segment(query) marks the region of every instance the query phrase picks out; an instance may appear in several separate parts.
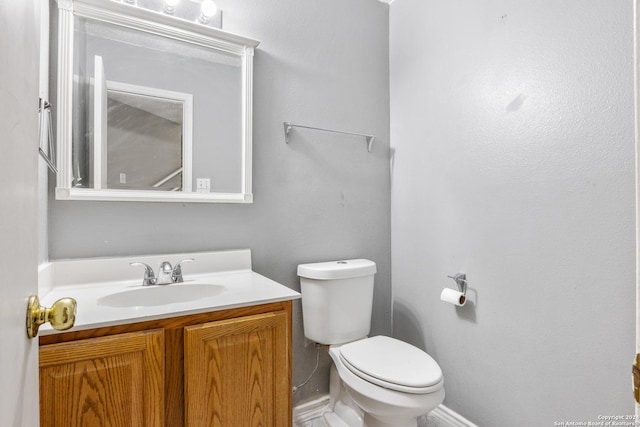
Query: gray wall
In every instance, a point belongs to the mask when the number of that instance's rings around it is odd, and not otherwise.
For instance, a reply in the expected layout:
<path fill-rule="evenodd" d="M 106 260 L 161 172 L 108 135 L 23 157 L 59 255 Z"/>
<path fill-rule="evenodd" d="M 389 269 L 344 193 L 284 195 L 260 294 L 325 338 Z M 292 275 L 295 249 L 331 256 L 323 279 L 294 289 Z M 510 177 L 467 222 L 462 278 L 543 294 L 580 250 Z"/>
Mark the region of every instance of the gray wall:
<path fill-rule="evenodd" d="M 49 255 L 51 259 L 245 248 L 252 248 L 254 270 L 294 289 L 299 289 L 295 266 L 300 263 L 366 256 L 378 264 L 374 307 L 373 334 L 390 333 L 390 227 L 388 6 L 372 0 L 326 0 L 321 2 L 309 0 L 218 0 L 218 7 L 224 11 L 224 29 L 261 40 L 255 56 L 254 101 L 254 203 L 250 205 L 141 203 L 51 201 L 49 211 Z M 294 381 L 299 384 L 311 371 L 315 362 L 315 349 L 304 342 L 298 301 L 294 315 Z M 364 139 L 294 129 L 289 146 L 284 143 L 282 121 L 377 134 L 372 154 L 366 152 Z M 328 357 L 323 356 L 319 373 L 293 397 L 297 402 L 328 390 Z"/>
<path fill-rule="evenodd" d="M 427 349 L 443 368 L 447 395 L 445 404 L 481 426 L 547 426 L 556 421 L 597 421 L 597 415 L 634 413 L 630 389 L 630 367 L 634 352 L 634 255 L 633 2 L 588 0 L 466 1 L 396 0 L 390 11 L 391 139 L 395 155 L 392 183 L 394 334 Z M 461 309 L 438 300 L 442 287 L 456 285 L 446 275 L 467 272 L 473 301 Z"/>
<path fill-rule="evenodd" d="M 107 176 L 107 188 L 134 189 L 153 189 L 153 185 L 182 167 L 182 119 L 178 122 L 126 103 L 118 101 L 108 96 L 107 105 Z M 157 188 L 168 190 L 182 186 L 182 176 L 179 174 Z M 171 105 L 177 115 L 182 115 L 183 105 L 168 102 L 164 105 Z M 126 183 L 121 183 L 120 176 L 123 172 L 126 176 Z M 138 98 L 134 95 L 134 105 Z"/>

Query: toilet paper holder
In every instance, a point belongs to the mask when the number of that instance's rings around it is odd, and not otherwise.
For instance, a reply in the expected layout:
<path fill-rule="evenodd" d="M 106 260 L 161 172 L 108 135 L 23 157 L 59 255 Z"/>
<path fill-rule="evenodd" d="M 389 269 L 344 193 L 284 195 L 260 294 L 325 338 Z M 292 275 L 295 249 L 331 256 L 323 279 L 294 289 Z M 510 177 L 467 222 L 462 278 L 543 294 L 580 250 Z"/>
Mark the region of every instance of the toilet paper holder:
<path fill-rule="evenodd" d="M 462 273 L 458 273 L 453 276 L 447 276 L 455 281 L 457 285 L 459 290 L 463 295 L 466 298 L 467 285 L 466 274 Z"/>

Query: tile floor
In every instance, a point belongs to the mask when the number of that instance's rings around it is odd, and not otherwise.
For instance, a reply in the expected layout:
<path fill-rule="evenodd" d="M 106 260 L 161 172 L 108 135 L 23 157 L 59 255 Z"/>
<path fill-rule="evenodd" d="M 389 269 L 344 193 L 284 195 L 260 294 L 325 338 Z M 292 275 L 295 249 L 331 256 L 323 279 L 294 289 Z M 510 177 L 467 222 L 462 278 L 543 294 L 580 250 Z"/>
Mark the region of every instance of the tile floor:
<path fill-rule="evenodd" d="M 301 423 L 294 423 L 294 427 L 327 427 L 326 423 L 324 422 L 322 418 L 317 418 Z"/>
<path fill-rule="evenodd" d="M 294 423 L 293 427 L 327 427 L 327 425 L 321 417 L 301 423 Z M 439 423 L 435 419 L 431 419 L 427 416 L 428 417 L 421 417 L 418 421 L 418 427 L 445 427 Z"/>

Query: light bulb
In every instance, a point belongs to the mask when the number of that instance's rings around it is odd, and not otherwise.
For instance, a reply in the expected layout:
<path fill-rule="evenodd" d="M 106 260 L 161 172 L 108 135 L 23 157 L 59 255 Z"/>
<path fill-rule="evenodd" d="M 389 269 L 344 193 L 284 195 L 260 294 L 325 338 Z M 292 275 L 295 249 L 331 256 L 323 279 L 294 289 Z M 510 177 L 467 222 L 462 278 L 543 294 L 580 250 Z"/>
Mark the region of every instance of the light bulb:
<path fill-rule="evenodd" d="M 217 6 L 213 0 L 203 0 L 201 4 L 201 13 L 198 19 L 200 23 L 204 24 L 208 23 L 210 18 L 216 14 L 217 10 Z"/>
<path fill-rule="evenodd" d="M 165 13 L 170 14 L 174 14 L 176 5 L 181 1 L 179 0 L 164 0 L 164 4 L 163 9 Z"/>

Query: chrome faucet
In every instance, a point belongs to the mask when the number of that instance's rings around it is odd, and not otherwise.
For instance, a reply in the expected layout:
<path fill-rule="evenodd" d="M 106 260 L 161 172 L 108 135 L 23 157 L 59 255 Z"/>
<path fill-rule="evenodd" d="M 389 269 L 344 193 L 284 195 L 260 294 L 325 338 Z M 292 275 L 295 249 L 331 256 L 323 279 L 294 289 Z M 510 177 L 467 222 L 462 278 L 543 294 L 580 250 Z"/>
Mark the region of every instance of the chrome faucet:
<path fill-rule="evenodd" d="M 159 268 L 158 276 L 156 277 L 152 268 L 148 264 L 140 262 L 131 262 L 130 266 L 143 266 L 145 269 L 142 285 L 144 286 L 155 285 L 165 285 L 173 283 L 179 283 L 183 282 L 181 264 L 188 262 L 193 262 L 194 258 L 190 258 L 179 261 L 172 269 L 171 264 L 167 261 L 162 262 Z"/>
<path fill-rule="evenodd" d="M 183 282 L 183 279 L 181 266 L 183 263 L 187 263 L 195 261 L 194 258 L 190 258 L 179 261 L 172 269 L 172 274 L 171 278 L 174 283 L 179 283 Z"/>
<path fill-rule="evenodd" d="M 170 263 L 165 261 L 160 264 L 157 278 L 155 284 L 158 285 L 164 285 L 173 283 L 172 276 L 173 269 Z"/>
<path fill-rule="evenodd" d="M 145 268 L 144 276 L 142 284 L 144 286 L 154 285 L 156 283 L 156 279 L 153 270 L 148 264 L 140 262 L 131 262 L 130 265 L 133 266 L 144 266 Z"/>

